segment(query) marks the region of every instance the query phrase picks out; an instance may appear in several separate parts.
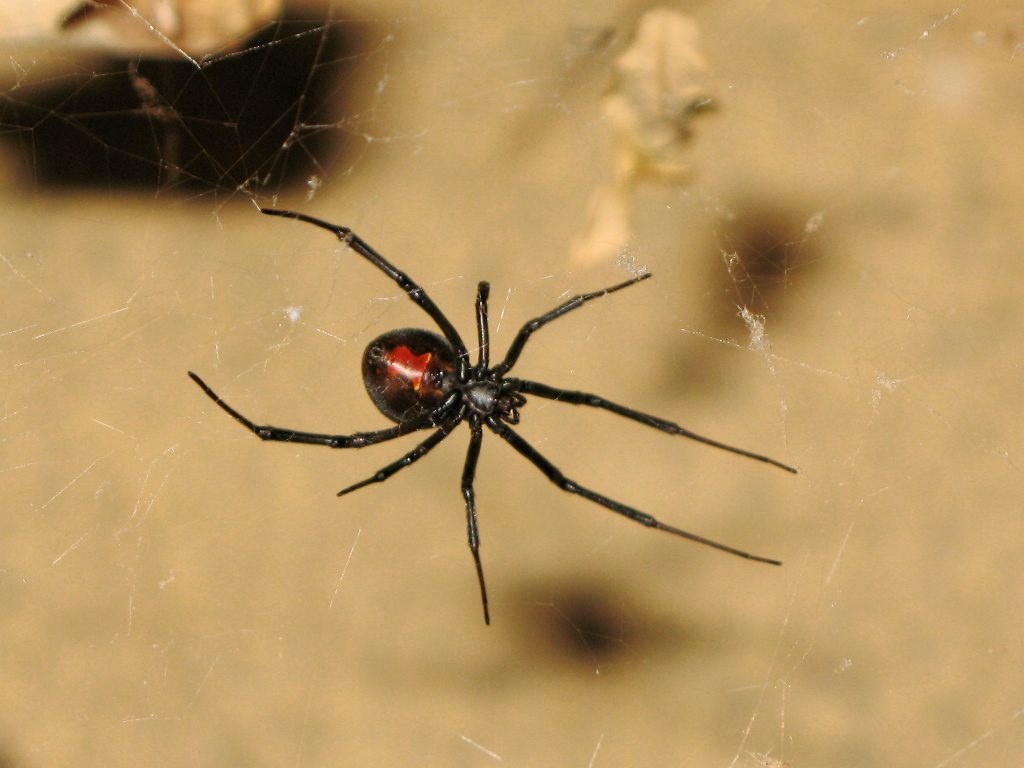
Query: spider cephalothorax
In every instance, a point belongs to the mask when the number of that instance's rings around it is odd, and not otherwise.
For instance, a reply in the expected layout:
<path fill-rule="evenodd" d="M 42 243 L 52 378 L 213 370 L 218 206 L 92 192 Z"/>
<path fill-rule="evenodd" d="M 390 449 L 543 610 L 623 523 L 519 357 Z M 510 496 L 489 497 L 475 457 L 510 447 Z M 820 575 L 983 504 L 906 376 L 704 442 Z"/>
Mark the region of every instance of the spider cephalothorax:
<path fill-rule="evenodd" d="M 470 440 L 460 485 L 466 506 L 468 539 L 480 586 L 485 622 L 489 623 L 488 599 L 480 555 L 473 482 L 485 426 L 513 447 L 561 489 L 587 499 L 635 521 L 744 558 L 779 566 L 779 561 L 746 552 L 660 522 L 652 516 L 588 489 L 568 477 L 509 426 L 518 424 L 527 395 L 603 409 L 669 434 L 685 437 L 796 473 L 796 469 L 779 461 L 698 435 L 676 424 L 612 402 L 594 394 L 564 389 L 506 375 L 517 361 L 531 335 L 546 324 L 592 300 L 630 286 L 652 276 L 646 272 L 609 288 L 576 296 L 522 326 L 501 363 L 490 366 L 488 311 L 489 283 L 480 281 L 475 302 L 479 351 L 476 365 L 471 365 L 467 347 L 452 324 L 418 284 L 394 266 L 349 229 L 292 211 L 264 209 L 262 213 L 296 219 L 332 231 L 340 240 L 394 280 L 435 322 L 443 335 L 421 329 L 409 328 L 386 332 L 369 343 L 363 357 L 363 382 L 376 407 L 396 425 L 376 431 L 334 435 L 258 425 L 234 410 L 194 373 L 188 375 L 226 412 L 263 440 L 322 445 L 334 448 L 358 448 L 381 443 L 421 429 L 435 430 L 417 446 L 370 477 L 337 492 L 340 496 L 387 478 L 421 458 L 449 435 L 463 421 L 470 427 Z"/>

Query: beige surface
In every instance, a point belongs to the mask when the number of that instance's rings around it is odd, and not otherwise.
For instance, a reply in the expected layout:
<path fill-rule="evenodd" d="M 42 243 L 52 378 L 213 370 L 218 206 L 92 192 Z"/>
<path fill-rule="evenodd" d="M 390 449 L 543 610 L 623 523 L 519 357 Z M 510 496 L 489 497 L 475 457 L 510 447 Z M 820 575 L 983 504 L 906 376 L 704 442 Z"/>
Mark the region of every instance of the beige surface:
<path fill-rule="evenodd" d="M 385 329 L 424 322 L 389 282 L 317 229 L 263 217 L 233 188 L 187 197 L 166 191 L 58 193 L 9 174 L 0 239 L 3 527 L 0 543 L 0 754 L 10 765 L 271 765 L 760 766 L 987 766 L 1016 764 L 1023 747 L 1022 454 L 1022 174 L 1021 15 L 985 5 L 762 3 L 738 1 L 689 8 L 700 28 L 719 110 L 696 123 L 691 186 L 638 186 L 631 254 L 657 277 L 553 324 L 532 342 L 517 372 L 557 385 L 593 390 L 801 466 L 798 478 L 598 414 L 535 401 L 527 405 L 520 431 L 573 476 L 682 527 L 785 560 L 782 570 L 753 565 L 655 533 L 559 492 L 492 435 L 485 443 L 476 485 L 494 625 L 483 627 L 458 492 L 465 433 L 386 484 L 338 501 L 332 494 L 400 454 L 397 444 L 351 453 L 259 443 L 215 408 L 184 375 L 193 368 L 252 419 L 298 428 L 346 431 L 384 426 L 362 389 L 357 366 L 364 343 Z M 493 282 L 494 344 L 503 350 L 518 324 L 572 294 L 623 279 L 615 263 L 571 272 L 567 257 L 594 190 L 613 177 L 614 139 L 600 112 L 609 60 L 627 43 L 640 9 L 604 2 L 562 7 L 392 3 L 367 14 L 387 36 L 369 62 L 381 85 L 360 108 L 364 149 L 329 167 L 313 200 L 283 189 L 280 203 L 350 225 L 425 284 L 469 339 L 476 280 Z M 734 249 L 770 253 L 785 242 L 792 263 L 755 292 L 727 256 Z M 735 314 L 742 299 L 768 318 L 762 339 Z"/>

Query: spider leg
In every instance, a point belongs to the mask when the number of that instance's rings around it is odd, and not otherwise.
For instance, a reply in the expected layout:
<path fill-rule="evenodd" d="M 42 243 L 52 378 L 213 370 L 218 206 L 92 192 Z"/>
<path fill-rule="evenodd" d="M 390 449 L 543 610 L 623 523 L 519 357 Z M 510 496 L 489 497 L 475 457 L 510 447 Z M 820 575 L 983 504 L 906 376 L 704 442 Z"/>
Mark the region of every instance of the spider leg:
<path fill-rule="evenodd" d="M 520 329 L 509 348 L 505 358 L 494 370 L 500 377 L 510 370 L 517 361 L 531 335 L 546 324 L 592 300 L 612 293 L 651 277 L 651 273 L 645 273 L 632 279 L 608 288 L 576 296 L 543 315 L 529 321 Z"/>
<path fill-rule="evenodd" d="M 482 441 L 482 429 L 478 420 L 474 419 L 470 421 L 471 437 L 462 474 L 461 489 L 466 503 L 468 543 L 475 563 L 481 594 L 485 624 L 490 625 L 489 615 L 488 600 L 484 575 L 479 553 L 479 538 L 476 515 L 473 483 Z"/>
<path fill-rule="evenodd" d="M 386 429 L 368 432 L 360 432 L 349 435 L 333 435 L 304 432 L 264 425 L 257 425 L 230 406 L 218 395 L 196 374 L 190 371 L 188 374 L 197 385 L 219 406 L 247 429 L 263 440 L 321 445 L 333 448 L 361 448 L 394 439 L 429 425 L 429 421 L 418 421 L 405 423 Z"/>
<path fill-rule="evenodd" d="M 490 287 L 488 282 L 482 280 L 478 285 L 478 290 L 476 302 L 477 324 L 479 347 L 478 369 L 482 372 L 486 370 L 489 364 L 489 346 L 488 301 Z"/>
<path fill-rule="evenodd" d="M 427 294 L 423 288 L 405 273 L 394 266 L 349 228 L 332 224 L 323 220 L 300 213 L 278 209 L 262 208 L 261 212 L 268 215 L 290 218 L 311 224 L 334 233 L 338 239 L 379 269 L 400 286 L 412 301 L 422 308 L 436 323 L 452 346 L 459 361 L 460 374 L 464 374 L 469 365 L 468 351 L 463 341 L 450 321 Z"/>
<path fill-rule="evenodd" d="M 459 421 L 454 421 L 444 425 L 413 449 L 397 460 L 387 465 L 368 478 L 345 488 L 337 493 L 339 497 L 371 484 L 383 482 L 402 469 L 417 461 L 429 452 L 449 435 Z"/>
<path fill-rule="evenodd" d="M 663 523 L 650 515 L 611 499 L 582 486 L 567 477 L 554 465 L 518 434 L 495 418 L 491 417 L 487 422 L 489 427 L 532 463 L 553 483 L 564 491 L 579 495 L 648 527 L 659 529 L 704 545 L 744 558 L 774 565 L 781 565 L 780 561 L 752 554 Z"/>
<path fill-rule="evenodd" d="M 729 445 L 713 439 L 697 434 L 674 423 L 618 404 L 596 395 L 588 393 L 561 389 L 537 382 L 511 378 L 507 380 L 516 391 L 566 403 L 601 408 L 669 434 L 677 435 L 777 467 L 797 475 L 796 468 L 769 457 Z"/>

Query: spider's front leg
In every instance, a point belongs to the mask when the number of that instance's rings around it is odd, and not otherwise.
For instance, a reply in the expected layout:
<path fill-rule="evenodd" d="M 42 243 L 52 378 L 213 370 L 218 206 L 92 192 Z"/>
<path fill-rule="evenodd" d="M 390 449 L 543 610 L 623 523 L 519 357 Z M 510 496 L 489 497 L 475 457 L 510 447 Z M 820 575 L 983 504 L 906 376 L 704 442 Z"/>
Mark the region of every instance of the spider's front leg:
<path fill-rule="evenodd" d="M 750 553 L 675 527 L 662 522 L 651 515 L 619 502 L 583 486 L 566 476 L 555 465 L 515 432 L 493 416 L 487 422 L 489 427 L 535 466 L 553 483 L 563 491 L 578 495 L 648 527 L 664 531 L 700 544 L 720 550 L 739 557 L 773 565 L 781 565 L 781 561 Z"/>
<path fill-rule="evenodd" d="M 615 403 L 595 394 L 585 392 L 561 389 L 537 382 L 520 379 L 507 378 L 506 380 L 516 392 L 529 394 L 564 403 L 600 408 L 669 434 L 679 436 L 780 468 L 794 474 L 799 474 L 798 469 L 773 458 L 715 440 L 689 430 L 673 422 Z"/>
<path fill-rule="evenodd" d="M 504 360 L 493 369 L 498 376 L 504 376 L 516 363 L 531 335 L 545 325 L 590 301 L 620 290 L 652 277 L 652 273 L 644 273 L 634 278 L 608 288 L 575 296 L 547 313 L 527 322 L 519 331 L 511 344 Z"/>
<path fill-rule="evenodd" d="M 478 289 L 476 301 L 476 308 L 479 350 L 477 369 L 482 373 L 489 367 L 489 335 L 488 302 L 490 286 L 488 282 L 482 280 L 478 285 Z"/>

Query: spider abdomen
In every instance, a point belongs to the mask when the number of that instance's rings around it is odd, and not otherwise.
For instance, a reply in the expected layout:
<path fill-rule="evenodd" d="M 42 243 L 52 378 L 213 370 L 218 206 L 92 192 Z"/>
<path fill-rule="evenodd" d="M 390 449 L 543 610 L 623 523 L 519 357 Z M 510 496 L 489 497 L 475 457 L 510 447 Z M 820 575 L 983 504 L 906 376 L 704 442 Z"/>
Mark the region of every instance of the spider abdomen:
<path fill-rule="evenodd" d="M 376 406 L 383 414 L 396 423 L 402 423 L 421 418 L 440 406 L 450 391 L 455 378 L 455 356 L 449 343 L 439 335 L 423 329 L 404 328 L 387 332 L 370 342 L 364 353 L 362 367 L 363 380 L 368 393 Z"/>

